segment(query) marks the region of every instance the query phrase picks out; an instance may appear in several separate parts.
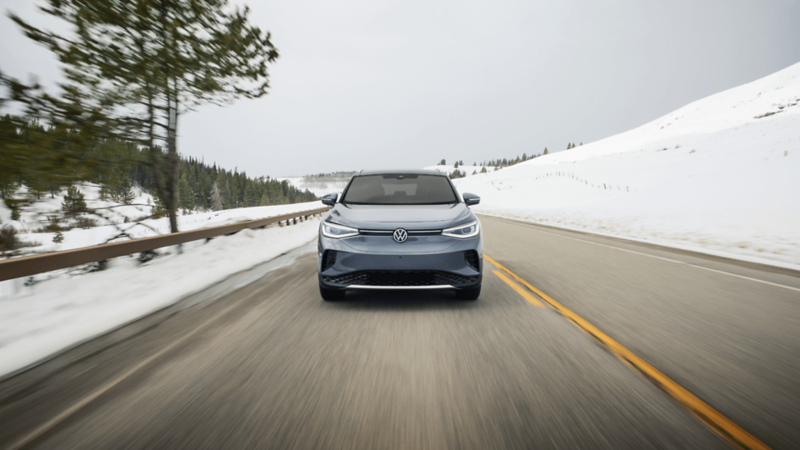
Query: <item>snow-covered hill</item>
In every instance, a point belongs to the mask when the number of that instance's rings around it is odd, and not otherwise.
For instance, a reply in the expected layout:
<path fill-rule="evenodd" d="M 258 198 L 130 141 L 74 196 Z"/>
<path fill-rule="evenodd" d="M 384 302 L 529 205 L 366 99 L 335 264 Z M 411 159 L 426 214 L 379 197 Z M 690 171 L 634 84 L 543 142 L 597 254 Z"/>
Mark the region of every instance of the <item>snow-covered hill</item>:
<path fill-rule="evenodd" d="M 756 81 L 697 101 L 633 130 L 573 149 L 548 155 L 497 171 L 455 180 L 460 192 L 471 192 L 482 196 L 482 204 L 474 208 L 477 212 L 640 240 L 791 267 L 800 268 L 800 63 Z"/>
<path fill-rule="evenodd" d="M 475 172 L 479 174 L 483 168 L 480 166 L 474 165 L 464 165 L 458 167 L 458 170 L 464 172 L 466 177 L 473 176 L 471 175 Z M 436 165 L 432 166 L 424 167 L 424 169 L 429 170 L 437 170 L 444 173 L 451 174 L 455 169 L 455 165 Z M 487 171 L 491 171 L 495 168 L 491 167 L 487 167 Z"/>

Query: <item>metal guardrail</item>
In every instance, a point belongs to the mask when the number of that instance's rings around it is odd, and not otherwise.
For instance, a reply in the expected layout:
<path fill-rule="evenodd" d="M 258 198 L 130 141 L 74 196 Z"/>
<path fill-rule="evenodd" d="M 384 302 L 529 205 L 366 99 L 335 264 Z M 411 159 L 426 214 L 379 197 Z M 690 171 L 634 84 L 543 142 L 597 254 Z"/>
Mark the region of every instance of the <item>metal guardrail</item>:
<path fill-rule="evenodd" d="M 263 228 L 268 225 L 285 221 L 297 223 L 297 219 L 304 218 L 326 212 L 330 207 L 324 207 L 317 209 L 218 226 L 151 237 L 143 238 L 45 254 L 10 259 L 0 262 L 0 281 L 8 280 L 71 267 L 169 246 L 176 245 L 197 240 L 232 234 L 245 229 Z"/>

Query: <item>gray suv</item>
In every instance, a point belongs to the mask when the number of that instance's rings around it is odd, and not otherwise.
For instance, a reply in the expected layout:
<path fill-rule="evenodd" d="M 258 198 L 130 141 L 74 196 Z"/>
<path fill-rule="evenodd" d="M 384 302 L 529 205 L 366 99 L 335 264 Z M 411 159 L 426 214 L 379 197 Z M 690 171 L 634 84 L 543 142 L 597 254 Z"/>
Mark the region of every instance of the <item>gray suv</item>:
<path fill-rule="evenodd" d="M 332 207 L 321 223 L 318 242 L 318 274 L 321 297 L 329 301 L 342 299 L 348 290 L 377 289 L 441 289 L 454 290 L 457 299 L 476 300 L 481 290 L 483 259 L 481 224 L 468 206 L 480 203 L 480 197 L 466 193 L 460 196 L 447 175 L 430 170 L 392 171 L 362 172 L 352 177 L 342 194 L 330 194 L 322 198 L 323 203 Z"/>

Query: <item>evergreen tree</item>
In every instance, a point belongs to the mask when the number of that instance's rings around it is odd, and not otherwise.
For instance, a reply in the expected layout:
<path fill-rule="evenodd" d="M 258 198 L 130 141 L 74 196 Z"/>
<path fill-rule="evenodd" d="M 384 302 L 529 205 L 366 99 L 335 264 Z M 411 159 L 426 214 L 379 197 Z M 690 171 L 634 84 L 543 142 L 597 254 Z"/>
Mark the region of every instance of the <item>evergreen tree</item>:
<path fill-rule="evenodd" d="M 189 184 L 187 175 L 184 173 L 179 181 L 178 185 L 179 201 L 179 207 L 184 210 L 185 213 L 191 210 L 195 209 L 195 201 L 194 194 Z"/>
<path fill-rule="evenodd" d="M 230 193 L 230 186 L 228 178 L 224 170 L 220 170 L 217 174 L 215 185 L 221 201 L 225 209 L 235 207 L 235 205 L 232 201 Z M 219 209 L 223 209 L 222 207 Z"/>
<path fill-rule="evenodd" d="M 257 193 L 255 187 L 255 183 L 251 181 L 248 181 L 245 188 L 244 198 L 245 206 L 248 207 L 258 206 L 259 196 L 258 198 Z"/>
<path fill-rule="evenodd" d="M 440 165 L 446 165 L 446 160 L 444 159 L 442 159 L 439 164 Z"/>
<path fill-rule="evenodd" d="M 66 214 L 71 215 L 77 214 L 86 210 L 86 205 L 83 193 L 74 186 L 69 186 L 66 194 L 62 202 L 62 208 Z"/>
<path fill-rule="evenodd" d="M 479 173 L 487 173 L 486 166 L 483 166 L 481 172 Z"/>
<path fill-rule="evenodd" d="M 213 210 L 218 211 L 222 210 L 223 208 L 222 194 L 216 181 L 215 181 L 212 188 L 210 196 L 211 200 L 211 206 Z"/>
<path fill-rule="evenodd" d="M 542 155 L 546 155 L 548 154 L 548 150 L 549 149 L 545 148 L 542 154 Z"/>
<path fill-rule="evenodd" d="M 224 104 L 238 98 L 257 98 L 266 94 L 268 86 L 267 64 L 275 61 L 278 55 L 269 35 L 248 22 L 249 9 L 229 8 L 226 0 L 196 0 L 190 1 L 150 0 L 111 2 L 104 0 L 49 0 L 49 8 L 39 8 L 45 13 L 64 20 L 72 32 L 72 36 L 62 36 L 36 28 L 15 15 L 10 15 L 27 36 L 50 49 L 65 67 L 65 78 L 63 100 L 41 95 L 17 83 L 11 90 L 16 101 L 23 101 L 33 108 L 43 104 L 60 119 L 76 124 L 81 131 L 70 136 L 74 140 L 85 140 L 100 130 L 101 134 L 112 133 L 139 144 L 149 151 L 153 185 L 166 206 L 172 232 L 178 232 L 177 222 L 179 167 L 180 159 L 177 147 L 177 128 L 180 115 L 204 103 Z M 90 168 L 83 161 L 77 168 Z M 8 78 L 2 77 L 3 84 L 9 85 Z M 89 148 L 81 142 L 77 149 Z M 166 150 L 166 155 L 161 151 L 160 142 Z"/>

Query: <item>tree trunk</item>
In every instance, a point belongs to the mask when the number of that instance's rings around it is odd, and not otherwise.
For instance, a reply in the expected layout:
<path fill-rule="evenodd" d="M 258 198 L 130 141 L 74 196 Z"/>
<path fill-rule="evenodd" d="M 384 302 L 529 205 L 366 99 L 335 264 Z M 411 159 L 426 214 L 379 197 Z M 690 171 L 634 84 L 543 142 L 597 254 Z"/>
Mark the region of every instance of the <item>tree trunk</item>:
<path fill-rule="evenodd" d="M 169 216 L 171 233 L 178 232 L 177 214 L 178 208 L 178 188 L 179 156 L 177 150 L 176 134 L 178 115 L 178 102 L 177 98 L 172 99 L 173 96 L 171 91 L 168 96 L 168 126 L 167 141 L 168 153 L 167 158 L 168 194 L 167 205 Z"/>
<path fill-rule="evenodd" d="M 154 182 L 158 196 L 163 200 L 165 197 L 165 189 L 161 178 L 160 163 L 155 144 L 155 120 L 155 107 L 153 104 L 153 95 L 152 88 L 148 83 L 146 88 L 148 95 L 148 138 L 147 145 L 149 152 L 151 162 L 150 164 Z"/>

